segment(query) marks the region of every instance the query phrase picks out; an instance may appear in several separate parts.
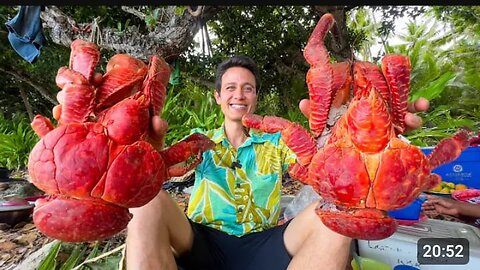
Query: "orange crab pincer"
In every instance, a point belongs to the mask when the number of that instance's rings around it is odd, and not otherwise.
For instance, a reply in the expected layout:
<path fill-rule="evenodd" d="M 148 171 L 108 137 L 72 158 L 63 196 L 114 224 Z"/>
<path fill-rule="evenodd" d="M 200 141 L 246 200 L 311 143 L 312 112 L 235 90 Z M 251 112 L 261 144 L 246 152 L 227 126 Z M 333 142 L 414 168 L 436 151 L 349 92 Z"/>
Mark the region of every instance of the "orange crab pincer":
<path fill-rule="evenodd" d="M 335 22 L 332 14 L 325 14 L 319 21 L 304 50 L 304 56 L 311 67 L 307 74 L 306 79 L 309 90 L 310 106 L 309 124 L 312 135 L 299 125 L 284 119 L 272 116 L 244 115 L 243 122 L 245 126 L 262 130 L 266 132 L 281 132 L 283 140 L 297 154 L 297 163 L 289 167 L 289 172 L 292 177 L 312 186 L 327 203 L 320 203 L 315 212 L 326 226 L 339 233 L 354 238 L 371 240 L 387 238 L 395 232 L 397 225 L 395 219 L 389 217 L 387 211 L 396 209 L 406 206 L 418 197 L 420 193 L 433 187 L 440 181 L 440 176 L 432 173 L 432 169 L 442 164 L 456 159 L 468 145 L 470 133 L 462 129 L 452 137 L 442 140 L 429 155 L 425 156 L 420 149 L 401 140 L 396 136 L 405 131 L 404 117 L 406 113 L 411 69 L 408 57 L 400 55 L 386 55 L 382 61 L 381 68 L 372 63 L 355 61 L 351 62 L 330 63 L 328 52 L 324 45 L 323 40 L 328 31 L 334 26 Z M 353 91 L 353 99 L 349 101 L 346 113 L 336 122 L 326 143 L 321 148 L 317 148 L 316 139 L 323 132 L 332 102 L 339 91 Z"/>
<path fill-rule="evenodd" d="M 76 40 L 71 44 L 72 49 L 69 66 L 60 68 L 56 78 L 57 85 L 62 89 L 57 96 L 61 106 L 53 110 L 59 123 L 55 128 L 48 118 L 37 114 L 31 125 L 41 139 L 34 147 L 29 155 L 28 169 L 31 182 L 49 195 L 47 198 L 38 200 L 34 209 L 33 220 L 38 229 L 49 237 L 69 242 L 93 241 L 108 238 L 124 229 L 131 218 L 128 208 L 139 207 L 149 202 L 160 190 L 164 181 L 173 176 L 183 175 L 201 161 L 201 153 L 213 147 L 213 143 L 204 135 L 194 134 L 164 150 L 159 151 L 150 144 L 149 135 L 152 131 L 150 125 L 152 116 L 159 114 L 163 108 L 170 71 L 168 64 L 159 56 L 152 56 L 148 67 L 142 61 L 125 54 L 119 54 L 111 58 L 107 66 L 107 72 L 103 75 L 94 72 L 100 58 L 97 45 L 81 40 Z M 190 165 L 182 167 L 170 167 L 191 157 L 196 157 Z"/>

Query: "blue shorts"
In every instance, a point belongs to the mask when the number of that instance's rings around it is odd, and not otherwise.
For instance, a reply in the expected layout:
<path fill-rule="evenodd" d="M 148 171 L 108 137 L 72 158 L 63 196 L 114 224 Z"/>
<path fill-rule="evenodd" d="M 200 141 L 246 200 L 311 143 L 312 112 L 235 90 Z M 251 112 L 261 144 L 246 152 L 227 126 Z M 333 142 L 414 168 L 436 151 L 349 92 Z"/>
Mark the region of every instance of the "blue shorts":
<path fill-rule="evenodd" d="M 286 270 L 291 258 L 286 249 L 283 238 L 284 232 L 290 221 L 283 224 L 261 232 L 251 233 L 240 237 L 234 236 L 207 226 L 190 221 L 194 236 L 193 244 L 191 250 L 177 258 L 177 264 L 181 270 L 264 270 Z"/>

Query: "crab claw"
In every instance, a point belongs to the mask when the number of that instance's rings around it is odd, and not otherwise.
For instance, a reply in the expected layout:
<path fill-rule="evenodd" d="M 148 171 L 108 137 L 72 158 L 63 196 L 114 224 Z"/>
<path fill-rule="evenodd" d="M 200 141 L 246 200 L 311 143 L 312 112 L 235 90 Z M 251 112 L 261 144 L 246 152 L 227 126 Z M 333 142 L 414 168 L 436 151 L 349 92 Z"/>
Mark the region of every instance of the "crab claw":
<path fill-rule="evenodd" d="M 351 238 L 369 240 L 378 240 L 387 238 L 395 232 L 397 228 L 397 223 L 395 219 L 390 218 L 386 212 L 376 209 L 351 209 L 347 208 L 343 209 L 330 203 L 320 202 L 315 211 L 325 225 L 333 231 Z"/>
<path fill-rule="evenodd" d="M 189 136 L 185 139 L 173 145 L 167 149 L 162 151 L 161 154 L 165 161 L 168 167 L 188 160 L 192 156 L 196 155 L 195 159 L 190 165 L 170 168 L 168 172 L 169 177 L 174 176 L 181 176 L 189 171 L 199 164 L 202 159 L 202 152 L 212 149 L 216 145 L 208 137 L 202 134 L 198 133 L 194 133 Z"/>

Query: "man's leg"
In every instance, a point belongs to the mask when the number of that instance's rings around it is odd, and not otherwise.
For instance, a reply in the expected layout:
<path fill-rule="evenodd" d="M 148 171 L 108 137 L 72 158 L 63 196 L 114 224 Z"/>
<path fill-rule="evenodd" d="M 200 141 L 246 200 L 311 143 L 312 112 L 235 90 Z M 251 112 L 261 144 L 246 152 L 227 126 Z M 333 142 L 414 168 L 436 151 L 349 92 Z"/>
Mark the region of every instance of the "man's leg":
<path fill-rule="evenodd" d="M 318 201 L 309 205 L 292 220 L 286 229 L 284 235 L 285 246 L 290 255 L 293 257 L 289 265 L 288 269 L 292 270 L 337 269 L 343 270 L 347 264 L 350 248 L 350 244 L 352 239 L 344 236 L 332 231 L 324 225 L 316 214 L 314 210 L 318 203 Z"/>
<path fill-rule="evenodd" d="M 126 245 L 126 255 L 127 269 L 130 270 L 156 269 L 161 270 L 176 270 L 177 268 L 174 255 L 184 253 L 191 249 L 193 242 L 193 234 L 191 226 L 186 217 L 177 204 L 166 191 L 162 190 L 154 199 L 144 206 L 130 209 L 133 217 L 128 226 Z"/>

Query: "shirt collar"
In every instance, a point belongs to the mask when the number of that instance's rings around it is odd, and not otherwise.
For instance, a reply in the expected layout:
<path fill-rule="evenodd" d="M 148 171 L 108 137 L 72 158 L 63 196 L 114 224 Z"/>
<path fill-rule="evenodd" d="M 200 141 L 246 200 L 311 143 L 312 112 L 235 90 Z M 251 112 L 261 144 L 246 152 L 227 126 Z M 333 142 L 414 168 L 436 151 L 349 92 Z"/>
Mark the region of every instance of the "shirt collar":
<path fill-rule="evenodd" d="M 249 136 L 245 142 L 239 147 L 245 147 L 250 145 L 253 143 L 263 143 L 270 140 L 272 134 L 266 133 L 260 130 L 255 129 L 251 128 L 249 131 Z M 224 126 L 222 124 L 222 126 L 216 129 L 211 139 L 215 144 L 217 144 L 221 143 L 225 146 L 230 146 L 230 143 L 229 143 L 224 130 Z"/>

